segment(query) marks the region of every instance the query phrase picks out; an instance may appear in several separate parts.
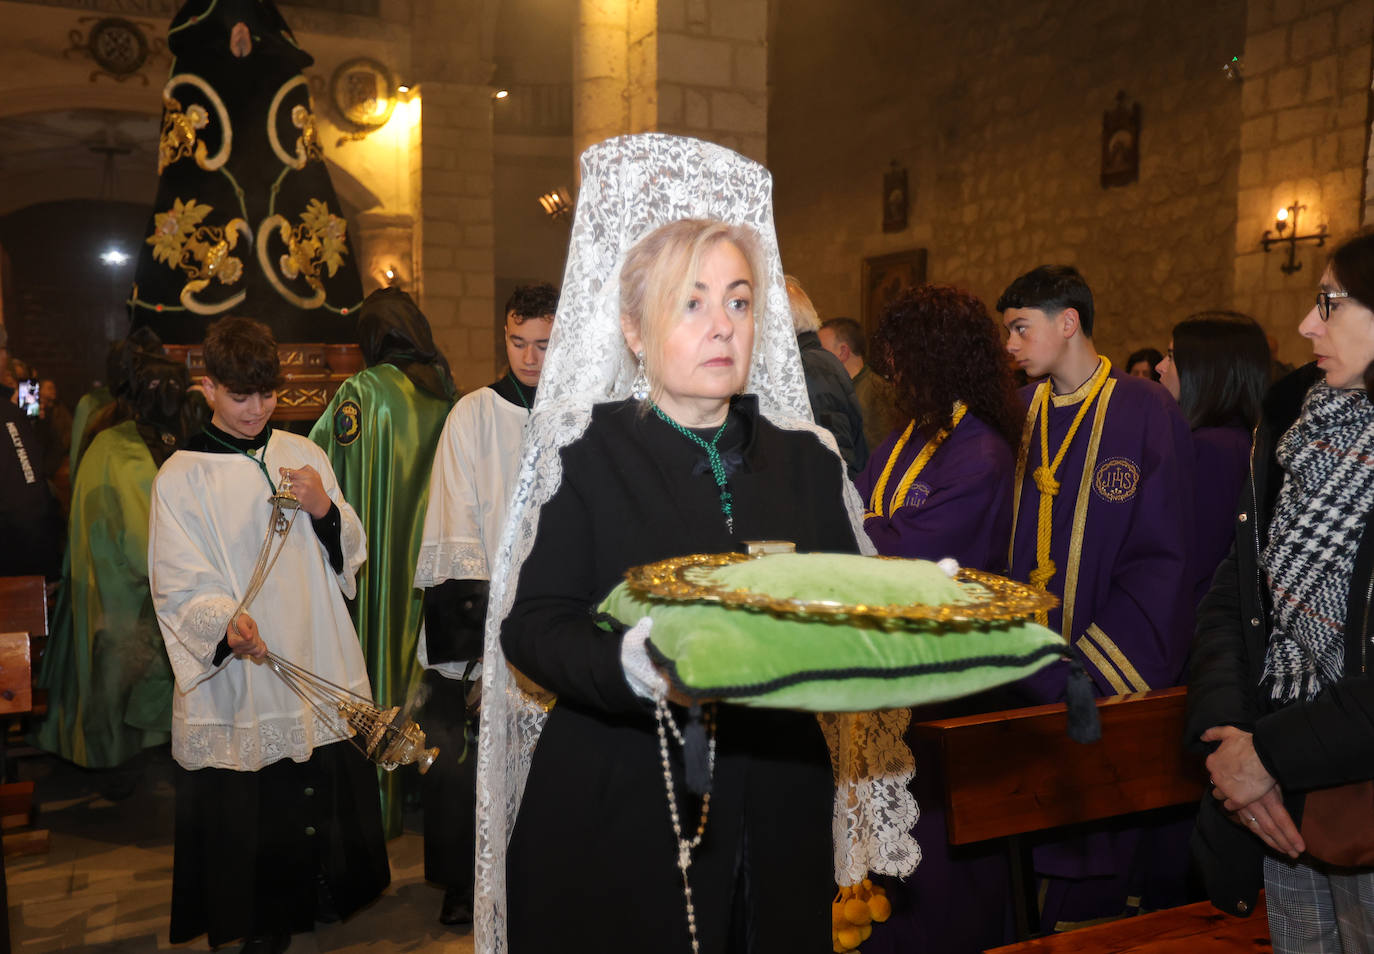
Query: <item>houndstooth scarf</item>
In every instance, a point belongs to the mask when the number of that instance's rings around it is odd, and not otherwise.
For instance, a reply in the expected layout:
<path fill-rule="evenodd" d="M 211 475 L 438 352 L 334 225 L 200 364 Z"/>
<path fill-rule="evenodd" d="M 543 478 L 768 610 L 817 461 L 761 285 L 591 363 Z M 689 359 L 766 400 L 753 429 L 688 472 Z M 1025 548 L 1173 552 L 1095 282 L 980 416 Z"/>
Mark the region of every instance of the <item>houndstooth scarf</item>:
<path fill-rule="evenodd" d="M 1298 419 L 1278 442 L 1277 457 L 1286 474 L 1275 508 L 1263 561 L 1273 599 L 1273 624 L 1267 648 L 1263 676 L 1273 699 L 1282 702 L 1310 699 L 1343 675 L 1346 608 L 1356 550 L 1374 494 L 1374 405 L 1363 390 L 1338 390 L 1321 383 L 1310 388 Z"/>

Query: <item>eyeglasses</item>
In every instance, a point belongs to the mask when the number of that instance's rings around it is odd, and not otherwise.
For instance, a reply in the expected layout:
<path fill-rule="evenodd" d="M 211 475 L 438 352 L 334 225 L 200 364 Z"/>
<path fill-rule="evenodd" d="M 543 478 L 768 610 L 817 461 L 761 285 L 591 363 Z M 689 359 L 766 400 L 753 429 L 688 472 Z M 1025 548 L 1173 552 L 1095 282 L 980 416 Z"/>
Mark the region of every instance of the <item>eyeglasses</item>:
<path fill-rule="evenodd" d="M 1333 300 L 1347 299 L 1351 297 L 1349 291 L 1339 291 L 1335 292 L 1318 292 L 1316 296 L 1316 303 L 1319 316 L 1323 322 L 1328 321 L 1331 313 Z"/>

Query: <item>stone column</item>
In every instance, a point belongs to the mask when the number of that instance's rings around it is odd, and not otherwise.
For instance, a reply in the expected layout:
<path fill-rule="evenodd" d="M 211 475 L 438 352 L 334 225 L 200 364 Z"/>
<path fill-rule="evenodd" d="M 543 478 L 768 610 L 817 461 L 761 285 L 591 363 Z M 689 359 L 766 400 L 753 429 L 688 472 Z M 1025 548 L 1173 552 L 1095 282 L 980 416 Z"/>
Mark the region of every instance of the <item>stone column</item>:
<path fill-rule="evenodd" d="M 1362 220 L 1370 122 L 1371 38 L 1374 33 L 1374 0 L 1351 0 L 1318 10 L 1293 0 L 1249 0 L 1242 94 L 1241 157 L 1238 176 L 1235 288 L 1235 307 L 1255 317 L 1278 341 L 1282 359 L 1297 364 L 1307 361 L 1311 353 L 1296 327 L 1309 308 L 1332 244 L 1355 232 Z M 1274 228 L 1276 212 L 1296 202 L 1303 204 L 1297 227 L 1305 235 L 1324 223 L 1332 237 L 1322 249 L 1309 242 L 1297 249 L 1301 270 L 1288 275 L 1279 268 L 1288 251 L 1277 247 L 1267 254 L 1259 247 L 1263 231 Z"/>
<path fill-rule="evenodd" d="M 574 149 L 579 153 L 588 146 L 615 135 L 654 130 L 697 137 L 725 145 L 759 161 L 766 161 L 767 127 L 767 0 L 581 0 L 574 50 Z"/>
<path fill-rule="evenodd" d="M 493 210 L 493 132 L 490 48 L 492 8 L 487 0 L 416 0 L 413 10 L 413 49 L 419 109 L 411 154 L 413 203 L 420 224 L 415 231 L 415 290 L 434 331 L 436 342 L 448 359 L 459 387 L 466 391 L 491 381 L 497 365 L 494 290 L 495 280 Z"/>

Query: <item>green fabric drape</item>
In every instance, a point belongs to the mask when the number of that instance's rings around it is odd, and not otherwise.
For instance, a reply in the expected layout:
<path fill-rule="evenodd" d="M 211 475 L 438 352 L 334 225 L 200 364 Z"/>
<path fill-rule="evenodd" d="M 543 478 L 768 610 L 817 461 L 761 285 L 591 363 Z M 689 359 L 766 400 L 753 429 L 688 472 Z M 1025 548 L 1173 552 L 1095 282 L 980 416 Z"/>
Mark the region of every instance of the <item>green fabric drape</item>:
<path fill-rule="evenodd" d="M 429 481 L 434 453 L 451 404 L 420 389 L 395 366 L 380 364 L 357 373 L 344 383 L 310 433 L 310 438 L 328 454 L 343 495 L 359 515 L 368 538 L 368 558 L 358 574 L 357 597 L 350 607 L 365 657 L 373 692 L 380 706 L 404 705 L 420 674 L 416 647 L 422 616 L 422 593 L 412 587 L 429 493 Z M 381 774 L 384 819 L 388 838 L 401 834 L 401 788 L 395 773 Z"/>
<path fill-rule="evenodd" d="M 80 453 L 86 430 L 95 414 L 114 400 L 108 387 L 101 386 L 87 393 L 80 398 L 73 414 L 71 443 L 69 452 L 70 464 L 69 475 L 71 479 L 75 479 Z"/>
<path fill-rule="evenodd" d="M 48 714 L 34 729 L 34 744 L 87 768 L 110 768 L 127 760 L 143 749 L 170 741 L 173 678 L 151 602 L 147 563 L 150 492 L 157 468 L 132 420 L 98 433 L 83 458 L 73 486 L 68 549 L 48 643 L 36 683 L 49 692 Z"/>

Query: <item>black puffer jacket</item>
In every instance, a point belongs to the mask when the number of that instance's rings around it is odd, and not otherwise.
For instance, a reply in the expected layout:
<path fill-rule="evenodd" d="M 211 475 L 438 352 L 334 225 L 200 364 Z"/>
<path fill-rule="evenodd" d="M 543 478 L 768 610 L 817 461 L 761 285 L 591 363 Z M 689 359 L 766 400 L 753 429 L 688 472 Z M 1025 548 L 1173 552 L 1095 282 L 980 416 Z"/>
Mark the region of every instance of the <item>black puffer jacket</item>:
<path fill-rule="evenodd" d="M 1300 825 L 1303 792 L 1374 777 L 1374 628 L 1370 597 L 1374 594 L 1374 522 L 1368 518 L 1359 544 L 1347 604 L 1345 677 L 1311 701 L 1277 707 L 1259 687 L 1271 621 L 1269 595 L 1259 558 L 1284 474 L 1275 457 L 1276 442 L 1298 417 L 1304 396 L 1320 374 L 1313 363 L 1283 378 L 1267 394 L 1252 453 L 1251 476 L 1242 494 L 1236 525 L 1236 543 L 1214 577 L 1212 587 L 1199 608 L 1189 670 L 1187 745 L 1205 753 L 1215 747 L 1199 739 L 1210 726 L 1233 725 L 1252 732 L 1257 754 L 1283 791 L 1289 811 Z M 1259 839 L 1230 821 L 1210 793 L 1204 794 L 1191 846 L 1213 904 L 1229 913 L 1248 915 L 1263 882 L 1261 862 L 1266 849 Z"/>
<path fill-rule="evenodd" d="M 815 422 L 833 434 L 851 480 L 855 479 L 865 467 L 869 453 L 863 430 L 863 413 L 847 371 L 839 359 L 824 349 L 816 332 L 801 332 L 797 338 L 808 395 Z"/>

